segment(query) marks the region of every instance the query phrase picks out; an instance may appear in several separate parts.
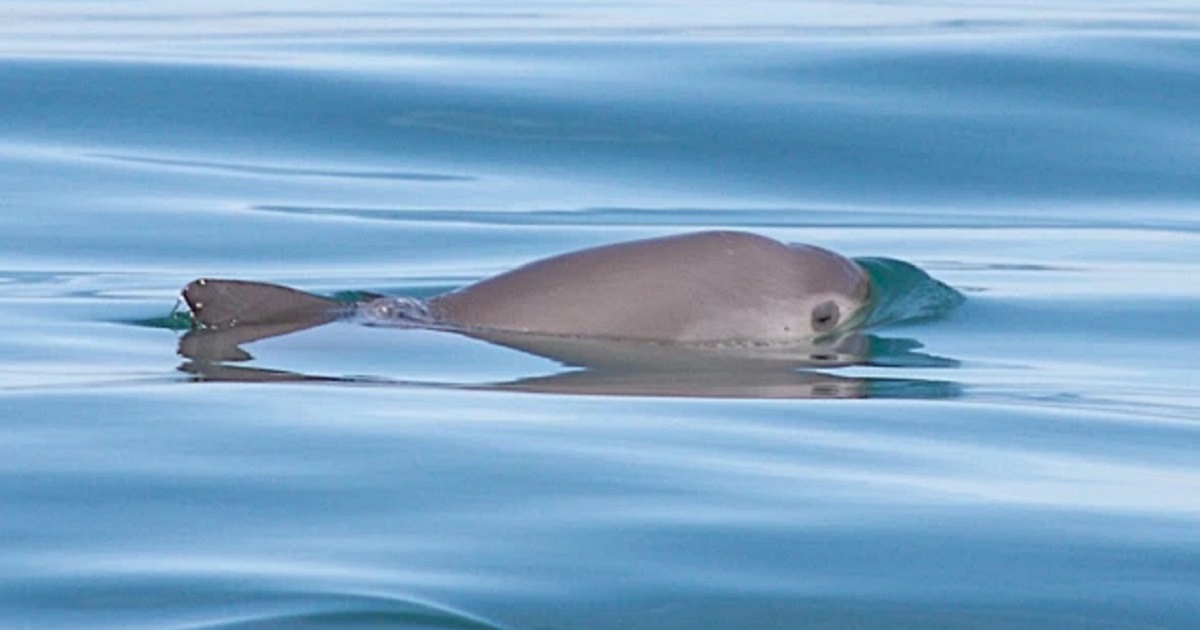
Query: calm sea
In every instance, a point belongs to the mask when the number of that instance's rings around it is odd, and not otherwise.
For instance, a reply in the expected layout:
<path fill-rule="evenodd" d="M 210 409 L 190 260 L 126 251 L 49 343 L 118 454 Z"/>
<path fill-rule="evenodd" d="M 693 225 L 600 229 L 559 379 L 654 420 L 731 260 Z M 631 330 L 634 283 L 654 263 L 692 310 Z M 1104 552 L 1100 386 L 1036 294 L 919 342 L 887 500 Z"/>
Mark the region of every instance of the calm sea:
<path fill-rule="evenodd" d="M 466 2 L 191 0 L 168 2 L 0 1 L 0 628 L 243 630 L 326 628 L 483 629 L 1188 629 L 1200 627 L 1200 10 L 1196 2 L 719 2 L 703 0 Z M 743 229 L 854 255 L 913 262 L 968 297 L 953 314 L 870 330 L 871 361 L 813 371 L 657 373 L 588 370 L 454 335 L 337 323 L 244 345 L 245 359 L 199 370 L 178 352 L 184 332 L 172 311 L 181 286 L 200 275 L 280 282 L 327 294 L 352 291 L 428 296 L 543 256 L 601 243 L 711 228 Z"/>

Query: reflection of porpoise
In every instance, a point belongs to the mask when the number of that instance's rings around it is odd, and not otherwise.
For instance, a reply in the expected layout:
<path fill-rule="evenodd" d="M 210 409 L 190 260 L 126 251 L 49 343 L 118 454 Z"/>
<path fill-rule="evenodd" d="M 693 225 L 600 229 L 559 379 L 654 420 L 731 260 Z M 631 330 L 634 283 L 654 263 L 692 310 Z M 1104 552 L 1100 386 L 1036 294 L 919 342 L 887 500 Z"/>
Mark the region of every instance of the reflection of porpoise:
<path fill-rule="evenodd" d="M 788 343 L 809 341 L 844 329 L 858 320 L 870 298 L 870 280 L 859 266 L 845 257 L 811 246 L 792 246 L 758 235 L 724 230 L 628 242 L 582 250 L 541 260 L 423 302 L 381 297 L 360 307 L 365 316 L 399 316 L 417 325 L 427 325 L 474 333 L 493 331 L 616 340 L 688 343 Z M 183 292 L 196 321 L 207 327 L 226 328 L 235 325 L 261 325 L 295 319 L 298 314 L 334 310 L 339 303 L 274 285 L 220 280 L 197 280 Z"/>

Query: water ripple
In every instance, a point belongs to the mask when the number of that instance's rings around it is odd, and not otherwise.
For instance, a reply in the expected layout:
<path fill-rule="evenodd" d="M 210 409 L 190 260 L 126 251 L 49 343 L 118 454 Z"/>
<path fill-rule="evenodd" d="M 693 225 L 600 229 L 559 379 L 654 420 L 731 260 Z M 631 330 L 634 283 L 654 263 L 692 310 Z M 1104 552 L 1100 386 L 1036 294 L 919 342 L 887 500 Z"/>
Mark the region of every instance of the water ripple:
<path fill-rule="evenodd" d="M 506 630 L 503 626 L 455 609 L 407 600 L 373 597 L 335 597 L 333 603 L 324 605 L 321 610 L 287 611 L 228 620 L 205 622 L 183 626 L 183 630 L 299 630 L 337 628 L 349 630 L 383 629 L 410 630 Z M 307 597 L 294 608 L 312 608 L 312 600 L 330 599 L 324 596 Z"/>
<path fill-rule="evenodd" d="M 296 177 L 396 180 L 424 182 L 455 182 L 476 181 L 476 177 L 435 173 L 392 171 L 356 171 L 331 168 L 321 169 L 309 167 L 290 167 L 255 164 L 215 162 L 197 160 L 114 154 L 106 153 L 89 153 L 91 157 L 129 163 L 183 169 L 218 172 L 249 176 Z"/>

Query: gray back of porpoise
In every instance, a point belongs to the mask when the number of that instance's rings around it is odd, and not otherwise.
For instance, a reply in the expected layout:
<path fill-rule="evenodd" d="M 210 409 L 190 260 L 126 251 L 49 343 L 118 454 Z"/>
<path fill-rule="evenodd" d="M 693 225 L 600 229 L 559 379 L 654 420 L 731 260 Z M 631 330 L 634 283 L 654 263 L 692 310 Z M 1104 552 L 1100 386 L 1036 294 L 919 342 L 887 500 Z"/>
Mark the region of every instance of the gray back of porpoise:
<path fill-rule="evenodd" d="M 443 323 L 461 327 L 556 335 L 688 343 L 741 342 L 768 343 L 806 341 L 833 331 L 857 315 L 870 298 L 870 281 L 859 265 L 833 252 L 810 246 L 791 246 L 752 233 L 713 231 L 607 245 L 541 260 L 427 301 L 432 315 Z"/>

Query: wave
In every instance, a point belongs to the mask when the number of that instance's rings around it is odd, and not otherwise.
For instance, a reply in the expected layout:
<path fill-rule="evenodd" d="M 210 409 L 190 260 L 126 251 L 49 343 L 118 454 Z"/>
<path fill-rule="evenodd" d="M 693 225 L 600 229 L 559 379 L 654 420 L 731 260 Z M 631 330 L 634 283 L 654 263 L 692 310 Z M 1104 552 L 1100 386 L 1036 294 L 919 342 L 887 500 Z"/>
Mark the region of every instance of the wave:
<path fill-rule="evenodd" d="M 880 257 L 864 257 L 853 259 L 870 275 L 875 293 L 872 309 L 864 323 L 864 329 L 902 322 L 937 319 L 945 316 L 962 304 L 966 298 L 962 293 L 934 278 L 914 264 L 896 259 Z"/>

